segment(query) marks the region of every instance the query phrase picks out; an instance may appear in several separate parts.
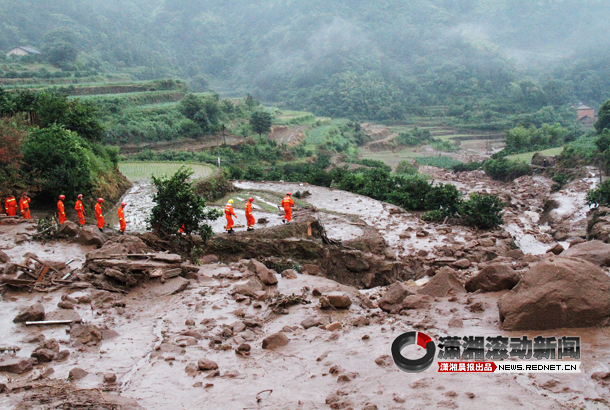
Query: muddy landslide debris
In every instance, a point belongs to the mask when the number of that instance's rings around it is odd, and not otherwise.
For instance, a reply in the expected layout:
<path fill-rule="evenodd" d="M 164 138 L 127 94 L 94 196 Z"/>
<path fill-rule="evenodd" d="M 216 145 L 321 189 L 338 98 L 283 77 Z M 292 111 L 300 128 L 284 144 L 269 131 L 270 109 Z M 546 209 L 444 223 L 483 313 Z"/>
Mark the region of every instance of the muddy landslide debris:
<path fill-rule="evenodd" d="M 44 307 L 41 303 L 37 303 L 27 308 L 18 314 L 13 320 L 14 323 L 22 323 L 28 321 L 40 321 L 44 320 L 45 316 L 45 312 Z"/>

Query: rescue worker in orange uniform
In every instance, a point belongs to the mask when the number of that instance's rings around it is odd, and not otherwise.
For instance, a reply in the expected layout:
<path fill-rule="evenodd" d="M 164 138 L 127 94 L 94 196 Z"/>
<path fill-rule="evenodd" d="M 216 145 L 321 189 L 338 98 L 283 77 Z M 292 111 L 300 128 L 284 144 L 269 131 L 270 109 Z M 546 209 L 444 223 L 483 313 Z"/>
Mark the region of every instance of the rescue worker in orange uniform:
<path fill-rule="evenodd" d="M 21 213 L 24 219 L 31 219 L 30 211 L 29 207 L 30 199 L 25 192 L 24 192 L 19 202 L 19 205 Z"/>
<path fill-rule="evenodd" d="M 126 228 L 126 223 L 124 213 L 124 208 L 127 204 L 123 201 L 118 209 L 118 215 L 120 227 L 120 233 L 123 234 Z"/>
<path fill-rule="evenodd" d="M 16 216 L 17 208 L 17 203 L 16 199 L 14 195 L 10 195 L 6 198 L 5 202 L 5 206 L 6 214 L 9 216 Z"/>
<path fill-rule="evenodd" d="M 85 218 L 84 207 L 82 201 L 83 194 L 79 194 L 77 197 L 77 200 L 75 204 L 75 209 L 77 213 L 80 226 L 81 227 L 85 225 Z"/>
<path fill-rule="evenodd" d="M 63 202 L 65 199 L 65 195 L 59 195 L 59 200 L 57 204 L 58 212 L 58 221 L 61 226 L 66 220 L 64 203 Z"/>
<path fill-rule="evenodd" d="M 288 192 L 285 197 L 282 201 L 282 208 L 283 206 L 285 212 L 285 216 L 282 222 L 285 223 L 290 223 L 291 219 L 292 209 L 295 205 L 290 192 Z"/>
<path fill-rule="evenodd" d="M 234 224 L 233 218 L 231 217 L 236 216 L 232 204 L 235 202 L 231 199 L 229 199 L 227 204 L 224 209 L 225 215 L 227 220 L 227 224 L 226 229 L 229 234 L 233 234 L 234 232 L 233 228 Z"/>
<path fill-rule="evenodd" d="M 245 208 L 245 212 L 247 223 L 247 231 L 251 231 L 254 230 L 255 220 L 252 213 L 252 203 L 254 200 L 251 196 L 246 203 Z"/>
<path fill-rule="evenodd" d="M 101 205 L 104 201 L 103 198 L 98 198 L 97 205 L 96 203 L 95 209 L 95 213 L 97 220 L 97 225 L 100 232 L 103 232 L 103 229 L 105 221 L 104 218 L 102 214 L 102 210 Z"/>

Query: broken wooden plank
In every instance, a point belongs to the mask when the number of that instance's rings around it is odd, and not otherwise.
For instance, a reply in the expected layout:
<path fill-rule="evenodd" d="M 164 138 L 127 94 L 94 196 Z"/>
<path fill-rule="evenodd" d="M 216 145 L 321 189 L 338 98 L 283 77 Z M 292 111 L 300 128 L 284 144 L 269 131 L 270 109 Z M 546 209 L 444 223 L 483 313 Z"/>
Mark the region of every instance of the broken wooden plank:
<path fill-rule="evenodd" d="M 44 265 L 40 274 L 40 275 L 36 281 L 36 283 L 40 283 L 43 279 L 49 270 L 51 268 L 47 265 Z"/>
<path fill-rule="evenodd" d="M 145 271 L 151 271 L 158 268 L 171 268 L 180 266 L 180 263 L 167 263 L 159 261 L 148 260 L 142 261 L 133 261 L 121 259 L 109 259 L 105 260 L 97 260 L 96 265 L 104 267 L 108 267 L 120 270 Z"/>
<path fill-rule="evenodd" d="M 35 281 L 33 280 L 16 279 L 12 278 L 0 278 L 0 282 L 4 283 L 11 286 L 18 286 L 16 287 L 23 286 L 27 286 L 35 284 Z"/>
<path fill-rule="evenodd" d="M 56 269 L 44 262 L 43 262 L 37 258 L 33 256 L 31 256 L 31 260 L 32 259 L 41 264 L 45 266 L 47 266 L 52 270 L 57 273 L 61 275 L 61 273 L 60 271 Z"/>

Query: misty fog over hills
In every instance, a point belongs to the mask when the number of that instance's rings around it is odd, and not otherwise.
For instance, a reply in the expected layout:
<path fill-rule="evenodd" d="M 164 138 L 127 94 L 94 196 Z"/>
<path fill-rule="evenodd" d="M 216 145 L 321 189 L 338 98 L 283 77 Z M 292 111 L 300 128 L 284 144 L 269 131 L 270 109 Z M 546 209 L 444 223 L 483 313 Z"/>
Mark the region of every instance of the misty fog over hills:
<path fill-rule="evenodd" d="M 422 106 L 451 105 L 460 110 L 483 110 L 492 116 L 507 112 L 535 112 L 547 106 L 559 109 L 580 101 L 596 106 L 610 96 L 609 63 L 610 2 L 601 0 L 525 0 L 313 1 L 267 0 L 252 1 L 170 0 L 13 1 L 1 0 L 0 5 L 0 50 L 6 51 L 18 45 L 30 45 L 44 50 L 58 44 L 67 44 L 78 51 L 78 58 L 64 65 L 63 69 L 87 69 L 97 72 L 127 72 L 137 79 L 176 77 L 186 79 L 193 90 L 214 89 L 225 95 L 238 95 L 248 92 L 264 100 L 287 106 L 312 110 L 317 114 L 382 119 L 400 118 L 402 111 Z"/>

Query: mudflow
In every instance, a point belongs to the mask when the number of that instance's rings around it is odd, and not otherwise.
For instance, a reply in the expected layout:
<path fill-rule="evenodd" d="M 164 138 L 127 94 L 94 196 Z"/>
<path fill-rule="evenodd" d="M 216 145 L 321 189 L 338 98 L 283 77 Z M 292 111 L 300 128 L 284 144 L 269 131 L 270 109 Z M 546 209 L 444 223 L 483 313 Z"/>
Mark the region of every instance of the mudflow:
<path fill-rule="evenodd" d="M 584 201 L 586 192 L 597 184 L 594 172 L 551 195 L 551 180 L 540 176 L 523 177 L 507 185 L 493 181 L 478 171 L 455 174 L 429 168 L 437 182 L 453 183 L 464 192 L 498 193 L 507 203 L 503 227 L 493 231 L 478 231 L 464 227 L 423 223 L 418 216 L 379 201 L 340 191 L 309 186 L 308 207 L 296 210 L 294 223 L 283 226 L 279 214 L 258 211 L 257 217 L 269 220 L 252 232 L 222 233 L 222 222 L 213 223 L 217 235 L 205 246 L 205 255 L 194 262 L 169 251 L 137 221 L 145 221 L 148 205 L 132 211 L 132 235 L 99 234 L 66 227 L 64 239 L 44 243 L 36 240 L 34 223 L 4 218 L 0 221 L 2 285 L 0 328 L 0 407 L 24 409 L 78 408 L 99 409 L 267 409 L 290 408 L 317 409 L 489 408 L 602 409 L 609 408 L 610 360 L 609 240 L 610 209 L 589 210 Z M 396 336 L 413 329 L 423 331 L 437 341 L 441 336 L 581 336 L 582 373 L 574 375 L 524 375 L 438 374 L 434 367 L 420 374 L 403 373 L 391 362 L 390 347 Z M 237 188 L 284 192 L 305 189 L 299 184 L 236 182 Z M 151 202 L 152 186 L 139 182 L 127 195 Z"/>

